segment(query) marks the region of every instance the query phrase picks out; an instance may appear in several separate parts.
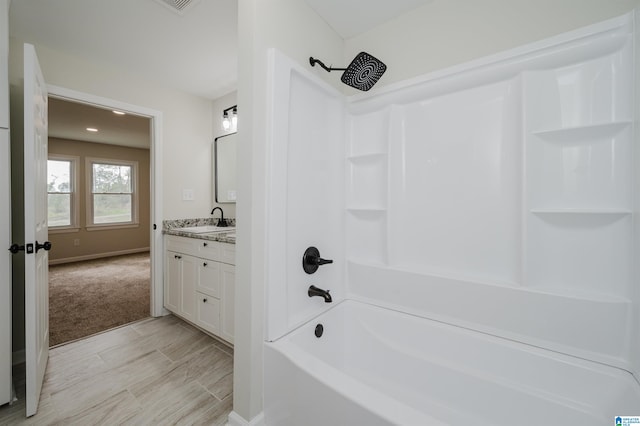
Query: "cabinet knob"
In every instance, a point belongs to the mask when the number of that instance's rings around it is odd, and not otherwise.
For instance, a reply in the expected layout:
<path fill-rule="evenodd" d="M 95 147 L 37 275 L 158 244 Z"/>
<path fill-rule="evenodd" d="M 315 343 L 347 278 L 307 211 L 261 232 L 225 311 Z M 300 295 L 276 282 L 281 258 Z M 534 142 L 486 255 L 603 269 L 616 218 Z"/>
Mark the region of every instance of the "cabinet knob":
<path fill-rule="evenodd" d="M 203 245 L 205 247 L 209 246 L 208 245 L 208 243 L 204 242 Z"/>
<path fill-rule="evenodd" d="M 175 255 L 174 254 L 174 258 L 177 259 L 181 259 L 182 257 L 183 256 Z"/>
<path fill-rule="evenodd" d="M 203 303 L 206 303 L 208 299 L 206 298 L 204 298 L 203 301 Z"/>
<path fill-rule="evenodd" d="M 207 267 L 208 264 L 205 262 L 203 263 L 203 267 Z"/>

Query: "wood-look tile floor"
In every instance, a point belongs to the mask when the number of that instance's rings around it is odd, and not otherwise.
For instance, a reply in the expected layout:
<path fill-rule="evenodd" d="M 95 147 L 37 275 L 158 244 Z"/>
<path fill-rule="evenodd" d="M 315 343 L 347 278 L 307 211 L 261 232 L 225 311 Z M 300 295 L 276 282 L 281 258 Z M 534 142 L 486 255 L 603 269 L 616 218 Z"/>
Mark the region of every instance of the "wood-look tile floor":
<path fill-rule="evenodd" d="M 25 418 L 24 385 L 24 368 L 14 371 L 14 382 L 19 399 L 15 404 L 0 406 L 0 425 L 225 425 L 232 406 L 233 352 L 230 348 L 175 317 L 170 315 L 162 318 L 151 318 L 52 349 L 45 376 L 38 413 L 30 418 Z"/>

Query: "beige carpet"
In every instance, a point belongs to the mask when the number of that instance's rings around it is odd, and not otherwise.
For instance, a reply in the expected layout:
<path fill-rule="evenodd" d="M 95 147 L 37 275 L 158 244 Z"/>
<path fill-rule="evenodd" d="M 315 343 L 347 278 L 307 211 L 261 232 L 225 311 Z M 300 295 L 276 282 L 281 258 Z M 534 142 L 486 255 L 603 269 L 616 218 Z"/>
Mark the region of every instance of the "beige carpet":
<path fill-rule="evenodd" d="M 50 329 L 50 345 L 53 346 L 148 317 L 150 312 L 150 261 L 149 252 L 50 266 L 49 271 Z"/>

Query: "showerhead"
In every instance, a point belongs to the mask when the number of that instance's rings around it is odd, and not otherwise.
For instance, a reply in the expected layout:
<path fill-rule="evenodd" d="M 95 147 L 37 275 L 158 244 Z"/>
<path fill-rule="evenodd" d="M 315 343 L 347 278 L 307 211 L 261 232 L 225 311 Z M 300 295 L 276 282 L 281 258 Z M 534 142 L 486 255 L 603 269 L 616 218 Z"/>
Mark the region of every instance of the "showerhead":
<path fill-rule="evenodd" d="M 381 77 L 386 70 L 386 65 L 375 57 L 365 52 L 360 52 L 352 61 L 347 68 L 338 68 L 328 67 L 318 59 L 310 58 L 310 63 L 312 67 L 318 64 L 324 69 L 329 72 L 339 70 L 344 71 L 341 78 L 342 82 L 352 87 L 362 91 L 367 91 L 372 88 Z"/>
<path fill-rule="evenodd" d="M 365 52 L 360 52 L 352 61 L 342 75 L 341 80 L 344 83 L 359 90 L 366 91 L 372 88 L 386 71 L 386 65 L 375 57 Z"/>

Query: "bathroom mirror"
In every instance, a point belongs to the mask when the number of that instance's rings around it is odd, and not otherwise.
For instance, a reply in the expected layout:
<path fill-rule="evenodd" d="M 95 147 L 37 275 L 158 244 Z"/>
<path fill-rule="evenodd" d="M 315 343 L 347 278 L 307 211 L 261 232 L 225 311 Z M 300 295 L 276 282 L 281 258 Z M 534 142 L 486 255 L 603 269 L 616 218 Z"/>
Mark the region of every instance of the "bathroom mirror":
<path fill-rule="evenodd" d="M 236 203 L 236 133 L 230 134 L 218 137 L 214 141 L 213 158 L 214 168 L 214 195 L 216 203 Z"/>

